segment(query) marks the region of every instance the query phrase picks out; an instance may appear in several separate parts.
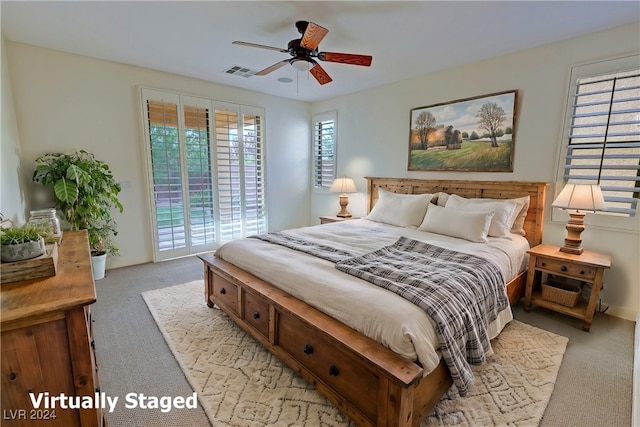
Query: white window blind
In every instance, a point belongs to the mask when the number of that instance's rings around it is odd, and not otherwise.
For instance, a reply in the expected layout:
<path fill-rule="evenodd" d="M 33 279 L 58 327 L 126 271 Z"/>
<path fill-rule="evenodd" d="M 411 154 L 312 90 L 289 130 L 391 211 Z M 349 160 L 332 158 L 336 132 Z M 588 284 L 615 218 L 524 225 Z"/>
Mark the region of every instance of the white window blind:
<path fill-rule="evenodd" d="M 563 176 L 565 181 L 571 183 L 600 184 L 607 206 L 605 213 L 622 216 L 632 217 L 636 215 L 640 193 L 640 68 L 613 72 L 592 76 L 576 78 L 568 137 L 568 141 Z"/>
<path fill-rule="evenodd" d="M 264 199 L 263 126 L 263 109 L 248 107 L 150 89 L 142 88 L 142 97 L 151 201 L 155 260 L 161 260 L 211 250 L 228 240 L 266 231 L 266 215 Z"/>
<path fill-rule="evenodd" d="M 336 154 L 337 150 L 336 143 L 337 115 L 335 112 L 314 115 L 313 124 L 313 182 L 314 188 L 330 188 L 336 176 Z"/>
<path fill-rule="evenodd" d="M 263 139 L 262 116 L 251 108 L 219 103 L 215 111 L 216 152 L 217 162 L 217 184 L 220 215 L 220 238 L 222 242 L 252 234 L 266 232 L 266 219 L 264 189 Z"/>

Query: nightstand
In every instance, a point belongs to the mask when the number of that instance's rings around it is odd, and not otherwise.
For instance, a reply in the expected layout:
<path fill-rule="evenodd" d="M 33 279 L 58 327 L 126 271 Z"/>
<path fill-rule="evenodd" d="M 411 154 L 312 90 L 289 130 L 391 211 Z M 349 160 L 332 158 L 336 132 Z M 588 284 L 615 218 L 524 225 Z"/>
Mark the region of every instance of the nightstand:
<path fill-rule="evenodd" d="M 560 251 L 558 246 L 542 245 L 534 247 L 528 251 L 530 255 L 528 274 L 526 284 L 524 310 L 529 311 L 532 304 L 574 317 L 583 320 L 583 330 L 589 332 L 603 282 L 604 270 L 611 267 L 611 256 L 585 250 L 581 255 L 568 254 Z M 544 277 L 552 274 L 554 278 L 569 279 L 590 284 L 592 288 L 588 302 L 579 301 L 574 308 L 543 299 L 540 289 Z"/>
<path fill-rule="evenodd" d="M 358 219 L 354 217 L 348 217 L 326 216 L 320 216 L 320 223 L 323 224 L 338 222 L 341 222 L 347 220 Z"/>

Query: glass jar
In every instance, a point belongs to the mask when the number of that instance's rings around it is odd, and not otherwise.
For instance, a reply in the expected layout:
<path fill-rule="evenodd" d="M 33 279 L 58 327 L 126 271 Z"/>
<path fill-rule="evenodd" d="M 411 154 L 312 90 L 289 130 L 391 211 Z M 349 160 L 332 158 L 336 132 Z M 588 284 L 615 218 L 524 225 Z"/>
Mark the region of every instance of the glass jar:
<path fill-rule="evenodd" d="M 30 217 L 27 223 L 34 224 L 47 224 L 50 228 L 51 232 L 58 238 L 62 233 L 60 222 L 56 214 L 56 209 L 50 208 L 49 209 L 31 210 L 30 213 Z"/>

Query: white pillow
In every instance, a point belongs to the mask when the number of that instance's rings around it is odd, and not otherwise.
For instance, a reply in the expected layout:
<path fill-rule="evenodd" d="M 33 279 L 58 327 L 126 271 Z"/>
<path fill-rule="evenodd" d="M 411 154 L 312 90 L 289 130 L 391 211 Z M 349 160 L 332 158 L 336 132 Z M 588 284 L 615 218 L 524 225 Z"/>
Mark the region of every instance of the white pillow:
<path fill-rule="evenodd" d="M 393 193 L 378 187 L 378 199 L 375 205 L 371 211 L 365 218 L 369 220 L 404 227 L 417 227 L 423 220 L 425 213 L 433 195 L 431 194 L 421 194 L 417 195 L 411 194 L 403 194 Z"/>
<path fill-rule="evenodd" d="M 486 243 L 488 241 L 487 237 L 492 217 L 494 216 L 493 212 L 474 212 L 454 209 L 433 205 L 427 211 L 419 230 L 465 239 L 474 242 Z"/>
<path fill-rule="evenodd" d="M 473 198 L 468 200 L 473 202 L 482 203 L 498 201 L 503 201 L 508 200 L 516 203 L 516 207 L 514 213 L 513 223 L 511 228 L 511 232 L 518 235 L 525 236 L 524 223 L 529 208 L 530 202 L 530 196 L 529 195 L 518 198 L 510 199 Z"/>
<path fill-rule="evenodd" d="M 495 201 L 478 203 L 456 195 L 450 195 L 445 206 L 446 208 L 461 209 L 477 212 L 492 212 L 494 213 L 489 230 L 488 235 L 492 237 L 510 237 L 510 232 L 514 219 L 514 214 L 516 207 L 516 203 L 511 201 Z"/>

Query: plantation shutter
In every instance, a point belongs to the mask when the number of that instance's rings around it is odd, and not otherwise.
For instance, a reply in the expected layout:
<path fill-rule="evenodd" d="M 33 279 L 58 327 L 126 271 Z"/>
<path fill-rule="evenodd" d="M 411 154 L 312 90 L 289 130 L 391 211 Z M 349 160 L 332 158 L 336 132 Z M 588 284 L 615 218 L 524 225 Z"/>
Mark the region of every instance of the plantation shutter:
<path fill-rule="evenodd" d="M 179 139 L 178 108 L 179 101 L 177 97 L 169 97 L 174 98 L 174 102 L 147 100 L 146 105 L 148 122 L 147 126 L 151 165 L 153 206 L 153 221 L 155 225 L 156 249 L 160 251 L 175 250 L 185 248 L 186 244 L 184 205 L 184 195 L 182 185 L 181 151 Z"/>
<path fill-rule="evenodd" d="M 330 188 L 336 176 L 336 154 L 337 150 L 336 143 L 336 116 L 335 112 L 318 115 L 314 117 L 313 138 L 313 182 L 314 188 Z"/>
<path fill-rule="evenodd" d="M 262 112 L 258 109 L 230 104 L 216 103 L 215 118 L 218 202 L 220 213 L 220 240 L 223 242 L 248 235 L 266 232 L 266 216 L 264 190 L 264 181 Z"/>
<path fill-rule="evenodd" d="M 606 74 L 593 77 L 577 78 L 576 83 L 564 172 L 564 177 L 567 182 L 574 183 L 600 184 L 607 206 L 605 212 L 626 216 L 635 216 L 640 196 L 640 70 L 635 70 Z"/>
<path fill-rule="evenodd" d="M 183 97 L 184 141 L 186 156 L 186 178 L 188 189 L 188 208 L 187 213 L 189 221 L 189 233 L 191 253 L 200 252 L 216 246 L 215 217 L 212 158 L 210 149 L 211 145 L 210 125 L 211 105 L 210 100 L 200 100 L 189 97 Z"/>
<path fill-rule="evenodd" d="M 244 208 L 245 216 L 245 234 L 257 234 L 266 232 L 266 213 L 264 193 L 264 162 L 262 134 L 262 116 L 256 113 L 252 113 L 243 107 L 242 121 L 244 149 L 244 167 L 245 171 L 244 176 L 245 204 Z"/>
<path fill-rule="evenodd" d="M 256 108 L 142 88 L 150 188 L 152 199 L 152 217 L 154 241 L 154 259 L 158 260 L 213 250 L 223 242 L 248 235 L 265 232 L 267 227 L 264 191 L 263 134 L 263 109 Z"/>

